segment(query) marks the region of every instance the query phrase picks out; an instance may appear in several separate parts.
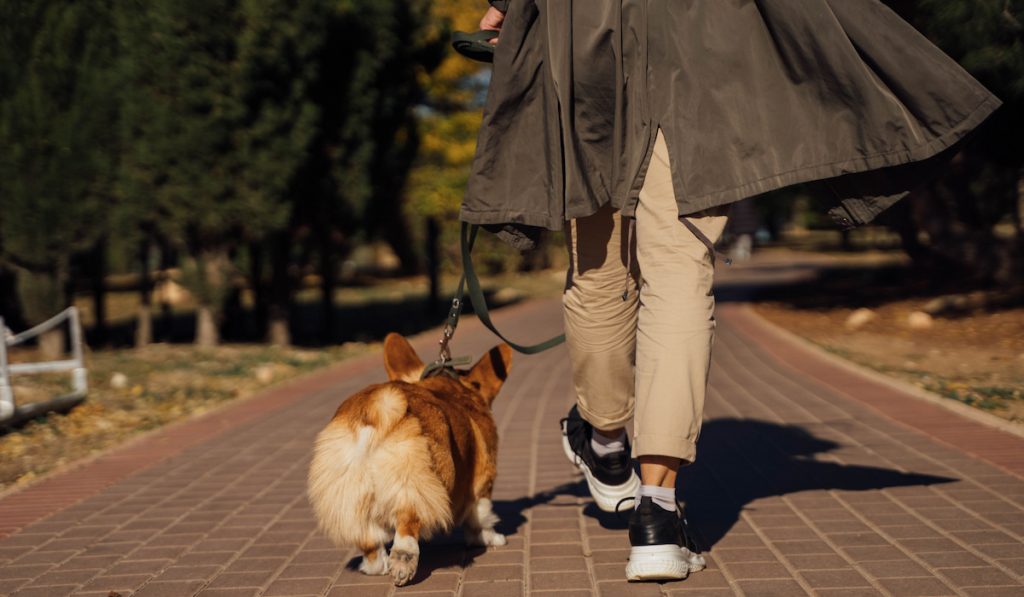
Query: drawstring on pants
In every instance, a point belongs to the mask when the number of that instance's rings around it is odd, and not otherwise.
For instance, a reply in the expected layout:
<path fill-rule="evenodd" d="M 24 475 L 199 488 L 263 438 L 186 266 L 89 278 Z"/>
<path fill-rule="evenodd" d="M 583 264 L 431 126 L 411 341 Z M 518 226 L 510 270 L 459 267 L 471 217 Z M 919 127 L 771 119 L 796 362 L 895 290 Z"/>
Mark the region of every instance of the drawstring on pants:
<path fill-rule="evenodd" d="M 628 300 L 628 296 L 630 285 L 633 251 L 633 240 L 635 232 L 635 217 L 628 217 L 629 223 L 627 227 L 626 246 L 626 250 L 627 258 L 626 265 L 625 288 L 622 297 L 623 302 Z"/>
<path fill-rule="evenodd" d="M 721 253 L 716 250 L 713 242 L 694 224 L 686 217 L 679 218 L 683 223 L 707 248 L 712 261 L 712 266 L 716 266 L 716 256 L 722 257 L 727 266 L 731 266 L 733 262 L 732 259 Z"/>
<path fill-rule="evenodd" d="M 687 217 L 681 217 L 680 220 L 707 248 L 712 262 L 712 267 L 716 266 L 717 257 L 721 257 L 724 261 L 725 265 L 730 266 L 733 264 L 733 260 L 729 257 L 716 250 L 713 242 L 694 224 Z M 626 245 L 627 258 L 626 269 L 625 289 L 622 295 L 622 301 L 628 300 L 632 264 L 633 248 L 632 244 L 634 239 L 635 231 L 635 218 L 630 216 L 627 230 Z"/>

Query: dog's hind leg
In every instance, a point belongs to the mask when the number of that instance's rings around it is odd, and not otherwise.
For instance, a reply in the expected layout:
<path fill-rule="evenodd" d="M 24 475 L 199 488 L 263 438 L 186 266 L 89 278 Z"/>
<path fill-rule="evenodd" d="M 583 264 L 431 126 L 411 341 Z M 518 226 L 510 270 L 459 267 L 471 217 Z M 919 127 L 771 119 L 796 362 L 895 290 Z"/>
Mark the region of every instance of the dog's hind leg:
<path fill-rule="evenodd" d="M 363 555 L 362 560 L 358 568 L 360 572 L 369 575 L 382 575 L 387 574 L 389 570 L 388 566 L 389 562 L 388 555 L 383 545 L 360 545 Z"/>
<path fill-rule="evenodd" d="M 507 543 L 506 537 L 493 529 L 500 520 L 493 511 L 491 499 L 487 498 L 479 498 L 470 509 L 463 526 L 467 543 L 474 546 L 501 546 Z"/>
<path fill-rule="evenodd" d="M 419 517 L 411 508 L 397 514 L 395 538 L 390 552 L 389 561 L 390 572 L 396 586 L 402 586 L 411 581 L 415 575 L 418 564 L 420 523 Z"/>

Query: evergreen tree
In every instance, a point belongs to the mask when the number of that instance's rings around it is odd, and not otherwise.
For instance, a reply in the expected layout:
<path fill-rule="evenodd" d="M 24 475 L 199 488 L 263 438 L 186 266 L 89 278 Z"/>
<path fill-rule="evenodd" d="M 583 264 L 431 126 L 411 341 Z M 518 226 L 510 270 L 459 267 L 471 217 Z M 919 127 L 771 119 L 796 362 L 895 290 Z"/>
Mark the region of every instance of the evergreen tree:
<path fill-rule="evenodd" d="M 102 1 L 88 4 L 57 0 L 16 8 L 6 1 L 1 12 L 12 19 L 0 21 L 4 43 L 3 95 L 0 99 L 0 145 L 5 148 L 0 159 L 0 233 L 4 260 L 18 270 L 19 295 L 28 322 L 37 323 L 69 305 L 73 254 L 91 248 L 105 233 L 118 152 L 114 125 L 118 117 L 118 106 L 109 93 L 118 86 L 116 64 L 117 44 L 112 21 L 112 1 Z M 43 339 L 44 352 L 51 356 L 64 348 L 58 332 Z"/>

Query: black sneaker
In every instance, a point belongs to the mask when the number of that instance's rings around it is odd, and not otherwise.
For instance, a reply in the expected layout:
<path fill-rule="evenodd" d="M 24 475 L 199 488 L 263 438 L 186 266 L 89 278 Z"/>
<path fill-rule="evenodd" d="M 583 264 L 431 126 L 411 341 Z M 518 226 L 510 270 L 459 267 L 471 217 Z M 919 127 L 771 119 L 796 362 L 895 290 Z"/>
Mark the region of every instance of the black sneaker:
<path fill-rule="evenodd" d="M 640 480 L 633 469 L 629 443 L 627 437 L 625 450 L 602 457 L 596 456 L 591 447 L 591 439 L 594 428 L 580 416 L 576 406 L 573 406 L 567 417 L 561 420 L 563 439 L 563 448 L 567 457 L 584 474 L 591 494 L 598 508 L 606 512 L 615 512 L 618 504 L 627 498 L 633 498 L 639 490 Z"/>
<path fill-rule="evenodd" d="M 667 510 L 654 503 L 651 497 L 644 496 L 630 517 L 629 526 L 629 536 L 631 547 L 630 557 L 626 569 L 626 576 L 629 581 L 664 580 L 684 580 L 690 573 L 704 569 L 707 566 L 703 556 L 699 555 L 687 532 L 685 519 L 676 512 Z"/>

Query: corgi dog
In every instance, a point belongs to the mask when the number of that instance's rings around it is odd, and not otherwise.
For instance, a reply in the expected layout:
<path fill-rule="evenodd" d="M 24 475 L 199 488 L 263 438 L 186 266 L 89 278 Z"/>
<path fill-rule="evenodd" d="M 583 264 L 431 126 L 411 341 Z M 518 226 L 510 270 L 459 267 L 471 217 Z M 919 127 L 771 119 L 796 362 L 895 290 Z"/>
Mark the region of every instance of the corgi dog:
<path fill-rule="evenodd" d="M 507 539 L 493 529 L 499 520 L 492 510 L 491 496 L 496 473 L 498 436 L 490 407 L 510 371 L 511 349 L 504 343 L 492 349 L 468 371 L 451 370 L 420 380 L 425 367 L 404 337 L 391 333 L 384 341 L 384 360 L 389 382 L 366 387 L 344 401 L 324 430 L 317 437 L 308 476 L 308 496 L 322 532 L 339 546 L 356 546 L 363 554 L 358 570 L 370 575 L 391 575 L 396 585 L 405 585 L 415 576 L 419 555 L 419 541 L 461 525 L 469 545 L 501 546 Z M 389 554 L 384 545 L 394 540 Z"/>

